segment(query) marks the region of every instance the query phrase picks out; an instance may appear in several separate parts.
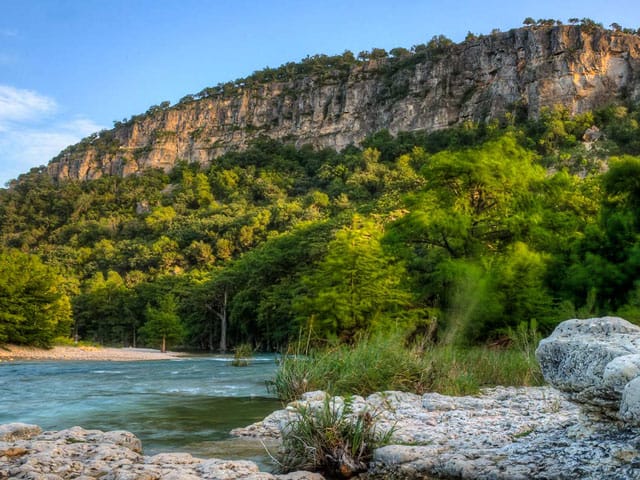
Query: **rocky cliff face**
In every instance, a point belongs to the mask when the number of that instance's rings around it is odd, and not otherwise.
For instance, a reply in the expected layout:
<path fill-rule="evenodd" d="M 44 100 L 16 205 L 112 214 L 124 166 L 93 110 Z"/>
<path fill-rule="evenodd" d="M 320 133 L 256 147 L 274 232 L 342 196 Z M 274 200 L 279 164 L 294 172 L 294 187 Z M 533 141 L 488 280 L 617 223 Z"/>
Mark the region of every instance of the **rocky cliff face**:
<path fill-rule="evenodd" d="M 482 121 L 517 110 L 535 118 L 543 107 L 562 104 L 575 114 L 621 99 L 640 100 L 640 37 L 601 29 L 586 29 L 579 26 L 521 28 L 468 41 L 428 55 L 374 60 L 354 66 L 350 71 L 331 71 L 283 82 L 277 81 L 244 87 L 230 95 L 218 95 L 180 104 L 142 116 L 67 149 L 49 163 L 48 172 L 57 179 L 91 179 L 106 175 L 129 175 L 154 166 L 168 170 L 179 160 L 208 164 L 226 151 L 244 146 L 259 135 L 303 144 L 340 149 L 359 142 L 368 134 L 385 128 L 391 132 L 440 129 L 469 120 Z"/>

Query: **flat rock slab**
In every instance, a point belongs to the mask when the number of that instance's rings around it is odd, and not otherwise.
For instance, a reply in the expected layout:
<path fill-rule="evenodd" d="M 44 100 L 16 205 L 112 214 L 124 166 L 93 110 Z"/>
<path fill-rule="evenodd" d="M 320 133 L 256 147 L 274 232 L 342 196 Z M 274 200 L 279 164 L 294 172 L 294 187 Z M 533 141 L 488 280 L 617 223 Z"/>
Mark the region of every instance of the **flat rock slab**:
<path fill-rule="evenodd" d="M 302 471 L 287 475 L 275 475 L 260 471 L 255 463 L 248 461 L 230 461 L 218 459 L 202 459 L 194 457 L 187 453 L 165 453 L 152 456 L 143 456 L 141 441 L 131 433 L 124 431 L 103 432 L 98 430 L 87 430 L 77 427 L 55 432 L 42 432 L 36 425 L 11 424 L 0 426 L 0 479 L 34 479 L 59 480 L 73 478 L 85 480 L 95 479 L 108 480 L 215 480 L 277 480 L 323 480 L 321 475 Z"/>

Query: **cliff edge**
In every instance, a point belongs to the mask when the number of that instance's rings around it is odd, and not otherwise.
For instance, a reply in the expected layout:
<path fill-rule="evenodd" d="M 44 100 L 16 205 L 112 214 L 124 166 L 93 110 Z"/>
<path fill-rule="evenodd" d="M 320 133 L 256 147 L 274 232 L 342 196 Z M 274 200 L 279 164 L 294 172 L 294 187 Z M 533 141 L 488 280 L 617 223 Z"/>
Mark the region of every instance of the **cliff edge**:
<path fill-rule="evenodd" d="M 340 149 L 359 142 L 369 134 L 386 128 L 393 134 L 401 131 L 424 130 L 431 131 L 471 121 L 482 121 L 512 113 L 520 117 L 537 118 L 542 108 L 561 104 L 574 113 L 584 112 L 619 100 L 640 100 L 640 36 L 579 25 L 525 27 L 469 39 L 459 44 L 438 45 L 392 57 L 374 58 L 341 68 L 325 68 L 307 75 L 261 77 L 260 81 L 235 83 L 232 89 L 207 89 L 196 96 L 190 95 L 174 106 L 152 107 L 148 112 L 116 125 L 114 129 L 96 134 L 65 150 L 49 163 L 48 172 L 53 178 L 85 180 L 108 175 L 130 175 L 149 168 L 172 169 L 177 161 L 197 162 L 206 165 L 229 150 L 242 148 L 260 135 L 301 145 Z"/>

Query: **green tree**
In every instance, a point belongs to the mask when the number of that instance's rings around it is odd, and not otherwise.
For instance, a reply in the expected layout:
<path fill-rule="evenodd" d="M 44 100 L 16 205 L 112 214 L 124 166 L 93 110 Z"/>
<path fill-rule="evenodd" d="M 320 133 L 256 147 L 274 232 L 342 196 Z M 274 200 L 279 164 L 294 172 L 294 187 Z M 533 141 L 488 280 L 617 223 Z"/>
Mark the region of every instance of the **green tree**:
<path fill-rule="evenodd" d="M 43 264 L 38 257 L 14 250 L 0 251 L 0 343 L 12 343 L 48 347 L 57 335 L 68 335 L 71 324 L 71 308 L 69 298 L 63 288 L 65 282 L 54 269 Z"/>
<path fill-rule="evenodd" d="M 176 217 L 176 212 L 173 207 L 169 206 L 165 207 L 159 207 L 155 208 L 151 214 L 144 220 L 147 226 L 153 230 L 159 232 L 164 230 L 171 226 L 172 222 Z"/>
<path fill-rule="evenodd" d="M 132 311 L 132 306 L 135 299 L 133 291 L 128 288 L 120 275 L 114 271 L 109 271 L 106 277 L 100 272 L 93 275 L 83 286 L 82 293 L 73 299 L 74 316 L 75 322 L 74 335 L 107 344 L 136 345 L 136 331 L 138 326 L 137 317 Z"/>
<path fill-rule="evenodd" d="M 369 330 L 389 330 L 398 325 L 402 317 L 400 311 L 410 304 L 410 295 L 400 286 L 405 271 L 403 265 L 384 251 L 380 242 L 382 235 L 382 228 L 374 222 L 355 216 L 351 224 L 339 230 L 328 246 L 328 253 L 312 272 L 301 279 L 308 293 L 293 304 L 302 324 L 322 338 L 341 337 L 346 340 L 352 338 L 356 333 Z"/>
<path fill-rule="evenodd" d="M 477 257 L 485 253 L 500 251 L 513 241 L 523 237 L 533 225 L 535 218 L 527 214 L 535 205 L 536 187 L 545 177 L 545 171 L 533 163 L 534 155 L 518 145 L 514 137 L 507 135 L 495 141 L 487 142 L 484 146 L 458 151 L 444 151 L 432 156 L 421 171 L 426 180 L 426 188 L 408 199 L 411 213 L 398 222 L 397 227 L 405 235 L 408 242 L 415 244 L 424 244 L 431 248 L 442 248 L 453 258 Z"/>
<path fill-rule="evenodd" d="M 598 224 L 590 226 L 582 240 L 575 245 L 573 262 L 567 269 L 567 284 L 576 304 L 583 304 L 592 290 L 596 292 L 596 304 L 599 309 L 608 311 L 620 308 L 633 297 L 640 271 L 640 157 L 611 158 L 609 171 L 602 176 L 603 202 Z"/>
<path fill-rule="evenodd" d="M 145 312 L 146 323 L 140 329 L 140 333 L 150 342 L 161 342 L 161 351 L 166 353 L 167 344 L 175 343 L 181 341 L 185 333 L 184 327 L 177 313 L 177 304 L 174 295 L 166 295 L 158 300 L 158 306 L 154 307 L 147 305 Z"/>

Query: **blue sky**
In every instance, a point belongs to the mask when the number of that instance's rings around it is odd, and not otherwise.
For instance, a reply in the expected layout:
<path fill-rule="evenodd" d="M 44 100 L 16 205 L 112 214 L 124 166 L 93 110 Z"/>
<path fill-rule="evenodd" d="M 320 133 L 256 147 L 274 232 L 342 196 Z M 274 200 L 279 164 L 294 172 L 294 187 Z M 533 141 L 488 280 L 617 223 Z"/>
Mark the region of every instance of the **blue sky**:
<path fill-rule="evenodd" d="M 233 1 L 179 0 L 0 0 L 0 185 L 35 166 L 45 164 L 64 147 L 95 131 L 112 126 L 113 121 L 146 111 L 149 106 L 168 100 L 174 103 L 186 94 L 199 92 L 205 87 L 244 76 L 266 66 L 274 66 L 315 53 L 337 54 L 349 49 L 356 53 L 376 47 L 390 49 L 397 46 L 407 47 L 428 41 L 433 35 L 442 34 L 460 42 L 468 32 L 489 33 L 494 27 L 504 30 L 520 26 L 524 17 L 561 19 L 589 17 L 607 26 L 614 21 L 631 28 L 640 28 L 640 4 L 636 1 L 619 0 L 605 3 L 588 0 L 574 1 L 427 1 L 331 0 L 318 2 L 237 0 Z"/>

